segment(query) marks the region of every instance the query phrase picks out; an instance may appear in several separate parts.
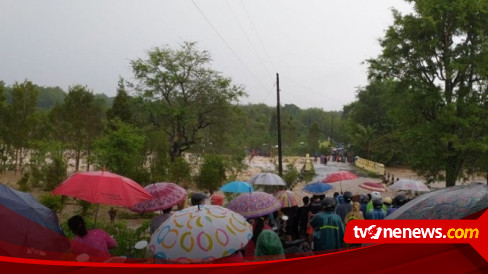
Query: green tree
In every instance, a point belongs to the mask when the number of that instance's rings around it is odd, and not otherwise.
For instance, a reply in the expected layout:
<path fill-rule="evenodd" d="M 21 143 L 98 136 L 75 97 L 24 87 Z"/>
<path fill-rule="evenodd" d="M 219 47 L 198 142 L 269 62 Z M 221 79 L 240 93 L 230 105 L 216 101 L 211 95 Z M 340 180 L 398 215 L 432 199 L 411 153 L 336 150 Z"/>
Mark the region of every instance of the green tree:
<path fill-rule="evenodd" d="M 308 130 L 307 142 L 308 148 L 310 153 L 318 152 L 319 144 L 320 133 L 318 124 L 317 123 L 313 123 Z"/>
<path fill-rule="evenodd" d="M 197 181 L 197 184 L 200 189 L 205 189 L 212 193 L 217 190 L 225 182 L 226 178 L 226 163 L 224 157 L 220 155 L 213 154 L 203 155 L 203 161 Z"/>
<path fill-rule="evenodd" d="M 111 120 L 117 117 L 120 120 L 125 123 L 132 123 L 131 104 L 131 98 L 126 91 L 123 78 L 120 78 L 118 84 L 117 90 L 117 94 L 114 99 L 113 103 L 112 108 L 108 110 L 107 115 L 107 119 Z"/>
<path fill-rule="evenodd" d="M 29 147 L 29 143 L 33 138 L 35 134 L 34 128 L 37 123 L 36 116 L 36 104 L 38 96 L 38 91 L 33 83 L 27 80 L 22 83 L 15 83 L 12 88 L 11 97 L 11 103 L 7 105 L 5 116 L 5 140 L 6 144 L 14 148 L 15 152 L 14 157 L 16 165 L 15 170 L 19 170 L 22 172 L 24 160 L 27 154 Z"/>
<path fill-rule="evenodd" d="M 69 88 L 69 91 L 63 103 L 57 105 L 51 110 L 49 115 L 53 131 L 54 138 L 60 141 L 75 152 L 75 170 L 79 171 L 80 161 L 85 151 L 88 158 L 93 148 L 93 144 L 95 140 L 101 133 L 103 129 L 103 114 L 102 107 L 96 103 L 94 94 L 85 86 L 76 85 Z"/>
<path fill-rule="evenodd" d="M 418 0 L 413 2 L 415 13 L 402 15 L 394 10 L 394 22 L 380 43 L 383 48 L 382 54 L 376 59 L 370 61 L 370 76 L 375 79 L 391 79 L 398 82 L 396 97 L 399 103 L 396 107 L 396 114 L 400 118 L 404 141 L 410 149 L 408 156 L 413 168 L 430 180 L 442 179 L 441 171 L 445 172 L 446 186 L 453 186 L 456 180 L 465 176 L 465 172 L 473 163 L 470 158 L 478 158 L 486 155 L 488 95 L 487 91 L 488 69 L 488 3 L 484 1 L 448 1 Z"/>
<path fill-rule="evenodd" d="M 108 128 L 106 134 L 95 141 L 95 156 L 97 164 L 106 168 L 107 170 L 135 179 L 143 166 L 145 159 L 144 147 L 145 137 L 142 132 L 133 126 L 116 119 L 112 121 L 113 123 L 113 127 Z"/>
<path fill-rule="evenodd" d="M 167 48 L 156 48 L 148 52 L 148 58 L 133 60 L 131 64 L 136 82 L 133 86 L 141 97 L 158 104 L 158 113 L 151 113 L 153 124 L 167 133 L 170 155 L 172 161 L 194 145 L 202 141 L 201 130 L 217 124 L 214 122 L 221 117 L 226 117 L 231 103 L 244 94 L 242 88 L 232 84 L 231 80 L 222 76 L 219 72 L 212 70 L 208 65 L 211 60 L 209 53 L 205 51 L 197 51 L 195 43 L 186 42 L 177 50 Z"/>

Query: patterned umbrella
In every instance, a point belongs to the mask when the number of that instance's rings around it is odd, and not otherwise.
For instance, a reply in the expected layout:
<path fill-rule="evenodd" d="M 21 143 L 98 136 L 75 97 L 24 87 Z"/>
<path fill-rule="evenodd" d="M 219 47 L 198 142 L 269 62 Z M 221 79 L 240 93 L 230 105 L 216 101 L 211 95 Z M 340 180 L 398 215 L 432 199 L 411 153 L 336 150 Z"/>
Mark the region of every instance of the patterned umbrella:
<path fill-rule="evenodd" d="M 405 190 L 414 191 L 425 192 L 429 192 L 430 190 L 426 185 L 419 181 L 406 179 L 401 179 L 397 181 L 393 184 L 393 185 L 389 187 L 391 190 Z"/>
<path fill-rule="evenodd" d="M 370 182 L 364 182 L 360 184 L 359 183 L 359 187 L 361 187 L 361 188 L 373 191 L 384 192 L 388 191 L 387 190 L 384 185 L 380 183 Z"/>
<path fill-rule="evenodd" d="M 290 207 L 297 206 L 299 201 L 300 201 L 300 198 L 297 196 L 291 191 L 287 191 L 278 191 L 274 196 L 280 203 L 282 208 L 283 207 Z"/>
<path fill-rule="evenodd" d="M 224 192 L 237 193 L 245 193 L 254 191 L 254 189 L 251 184 L 241 181 L 234 181 L 226 184 L 220 188 L 220 191 Z"/>
<path fill-rule="evenodd" d="M 255 175 L 248 181 L 249 184 L 254 185 L 262 185 L 281 186 L 286 186 L 286 182 L 279 176 L 273 173 L 259 173 Z"/>
<path fill-rule="evenodd" d="M 227 208 L 236 212 L 247 218 L 252 218 L 267 215 L 281 208 L 281 204 L 273 195 L 258 191 L 250 193 L 245 193 L 241 194 L 237 197 L 227 204 Z"/>
<path fill-rule="evenodd" d="M 209 205 L 201 205 L 187 208 L 175 213 L 157 229 L 152 236 L 149 244 L 149 248 L 154 254 L 156 259 L 165 260 L 182 263 L 201 263 L 228 256 L 232 254 L 236 251 L 244 247 L 252 236 L 252 226 L 240 215 L 228 209 L 219 206 Z"/>
<path fill-rule="evenodd" d="M 131 208 L 131 210 L 139 213 L 157 211 L 166 209 L 174 206 L 182 202 L 187 196 L 186 190 L 179 186 L 173 183 L 162 182 L 162 183 L 151 184 L 145 187 L 145 190 L 149 192 L 154 198 L 149 200 L 143 201 L 137 204 Z"/>
<path fill-rule="evenodd" d="M 402 206 L 390 215 L 385 219 L 448 219 L 452 220 L 461 219 L 488 207 L 488 185 L 480 183 L 473 183 L 468 185 L 451 187 L 435 191 L 419 196 L 411 201 Z"/>
<path fill-rule="evenodd" d="M 303 191 L 310 194 L 315 195 L 322 195 L 326 194 L 329 190 L 333 189 L 333 186 L 329 184 L 320 182 L 316 182 L 314 183 L 306 184 L 302 190 Z"/>

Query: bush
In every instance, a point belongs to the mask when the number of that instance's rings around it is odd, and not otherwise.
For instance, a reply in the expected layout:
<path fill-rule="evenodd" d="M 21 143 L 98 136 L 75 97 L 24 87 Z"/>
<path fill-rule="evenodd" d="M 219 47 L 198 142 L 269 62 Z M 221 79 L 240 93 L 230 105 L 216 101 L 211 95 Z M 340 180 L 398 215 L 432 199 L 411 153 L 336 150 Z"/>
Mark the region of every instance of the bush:
<path fill-rule="evenodd" d="M 19 190 L 25 192 L 29 191 L 30 189 L 30 187 L 28 183 L 29 179 L 30 176 L 28 172 L 25 172 L 22 176 L 22 177 L 17 183 L 19 186 Z"/>
<path fill-rule="evenodd" d="M 62 200 L 62 196 L 58 195 L 54 196 L 47 193 L 40 196 L 39 201 L 40 203 L 56 212 L 60 212 L 63 209 L 64 205 Z"/>
<path fill-rule="evenodd" d="M 299 176 L 299 173 L 297 169 L 293 163 L 290 163 L 286 165 L 286 170 L 284 174 L 283 175 L 283 179 L 286 183 L 287 188 L 291 188 L 293 185 L 297 180 Z"/>

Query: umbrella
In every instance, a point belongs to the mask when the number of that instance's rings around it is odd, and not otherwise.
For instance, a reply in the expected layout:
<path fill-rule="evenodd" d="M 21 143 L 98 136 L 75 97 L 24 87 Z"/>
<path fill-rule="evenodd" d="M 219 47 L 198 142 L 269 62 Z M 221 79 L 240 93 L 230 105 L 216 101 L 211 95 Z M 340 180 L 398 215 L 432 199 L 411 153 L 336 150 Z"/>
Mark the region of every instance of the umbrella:
<path fill-rule="evenodd" d="M 342 193 L 342 181 L 346 180 L 350 180 L 358 178 L 358 176 L 351 172 L 347 171 L 338 171 L 340 172 L 335 172 L 330 174 L 321 181 L 324 183 L 329 183 L 340 182 L 341 191 Z"/>
<path fill-rule="evenodd" d="M 155 211 L 167 209 L 172 207 L 182 202 L 187 197 L 187 193 L 185 189 L 173 183 L 162 182 L 148 185 L 144 189 L 155 198 L 143 201 L 138 203 L 131 208 L 131 210 L 139 213 Z"/>
<path fill-rule="evenodd" d="M 468 185 L 450 187 L 424 194 L 408 202 L 386 217 L 386 219 L 449 219 L 453 220 L 457 219 L 461 219 L 488 207 L 488 185 L 480 183 L 473 183 Z"/>
<path fill-rule="evenodd" d="M 5 185 L 0 184 L 0 240 L 2 248 L 0 250 L 2 255 L 12 256 L 25 257 L 27 249 L 34 248 L 41 251 L 62 252 L 66 251 L 70 245 L 59 224 L 58 218 L 55 212 L 36 201 L 31 194 L 26 193 L 15 190 Z"/>
<path fill-rule="evenodd" d="M 333 189 L 333 186 L 329 184 L 320 182 L 314 182 L 316 183 L 311 183 L 304 186 L 302 190 L 303 191 L 310 194 L 315 195 L 322 195 L 326 194 L 329 190 Z"/>
<path fill-rule="evenodd" d="M 271 173 L 259 173 L 255 175 L 248 181 L 249 184 L 254 185 L 262 185 L 281 186 L 286 186 L 286 184 L 284 180 L 279 176 L 275 174 Z"/>
<path fill-rule="evenodd" d="M 401 180 L 396 181 L 393 185 L 389 187 L 392 190 L 406 190 L 424 192 L 429 192 L 430 190 L 425 184 L 419 181 L 415 180 L 403 179 L 399 179 Z"/>
<path fill-rule="evenodd" d="M 384 192 L 388 191 L 387 190 L 384 185 L 380 183 L 370 182 L 364 182 L 360 184 L 359 183 L 359 187 L 361 187 L 361 188 L 373 191 Z"/>
<path fill-rule="evenodd" d="M 232 181 L 234 182 L 230 182 L 221 187 L 220 189 L 222 192 L 241 193 L 251 192 L 255 190 L 254 189 L 251 184 L 241 181 Z"/>
<path fill-rule="evenodd" d="M 112 173 L 105 171 L 95 171 L 91 172 L 82 172 L 74 173 L 53 191 L 52 194 L 57 195 L 62 195 L 74 197 L 93 203 L 124 206 L 129 208 L 142 201 L 153 198 L 142 186 L 130 179 L 117 174 Z M 98 206 L 95 215 L 95 224 L 96 221 L 98 210 Z"/>
<path fill-rule="evenodd" d="M 235 198 L 227 204 L 227 208 L 236 212 L 247 218 L 252 218 L 267 215 L 281 208 L 281 203 L 272 195 L 264 192 L 256 191 L 251 193 L 244 193 Z"/>
<path fill-rule="evenodd" d="M 149 245 L 149 249 L 153 252 L 156 259 L 169 260 L 167 261 L 194 263 L 206 262 L 231 255 L 236 251 L 245 247 L 247 243 L 252 236 L 252 226 L 240 215 L 228 209 L 219 206 L 211 205 L 201 205 L 187 208 L 175 213 L 155 231 L 151 238 Z"/>
<path fill-rule="evenodd" d="M 280 203 L 282 208 L 283 207 L 290 207 L 297 206 L 299 201 L 300 201 L 300 198 L 297 196 L 291 191 L 287 191 L 278 191 L 274 196 Z"/>

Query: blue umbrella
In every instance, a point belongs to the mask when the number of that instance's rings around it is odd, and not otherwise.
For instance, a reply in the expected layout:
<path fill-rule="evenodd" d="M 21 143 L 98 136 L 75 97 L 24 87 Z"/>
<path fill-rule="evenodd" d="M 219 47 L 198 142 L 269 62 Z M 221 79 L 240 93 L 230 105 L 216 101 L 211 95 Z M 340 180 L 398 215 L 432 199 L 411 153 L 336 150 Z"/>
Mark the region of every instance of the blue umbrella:
<path fill-rule="evenodd" d="M 323 195 L 327 192 L 333 188 L 333 186 L 329 184 L 320 182 L 314 182 L 316 183 L 312 183 L 305 185 L 302 191 L 315 195 Z"/>
<path fill-rule="evenodd" d="M 242 193 L 254 192 L 254 189 L 251 184 L 241 181 L 234 181 L 226 184 L 219 189 L 223 192 Z"/>
<path fill-rule="evenodd" d="M 58 218 L 55 212 L 36 201 L 31 194 L 26 193 L 15 190 L 5 185 L 0 184 L 0 242 L 26 248 L 33 248 L 45 251 L 51 251 L 62 252 L 69 248 L 69 243 L 62 230 L 59 224 Z"/>

